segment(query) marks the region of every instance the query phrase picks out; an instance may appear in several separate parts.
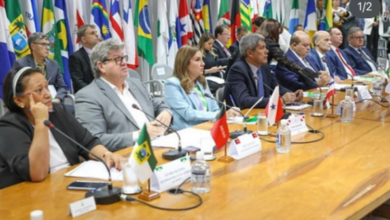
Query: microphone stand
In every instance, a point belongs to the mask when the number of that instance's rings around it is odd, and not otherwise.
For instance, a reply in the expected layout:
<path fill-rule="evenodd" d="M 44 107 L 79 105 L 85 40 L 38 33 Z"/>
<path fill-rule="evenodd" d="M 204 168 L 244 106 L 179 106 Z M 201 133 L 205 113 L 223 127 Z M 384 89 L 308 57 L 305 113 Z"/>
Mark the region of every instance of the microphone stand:
<path fill-rule="evenodd" d="M 135 104 L 132 105 L 133 108 L 142 112 L 147 116 L 152 119 L 155 120 L 167 128 L 171 131 L 175 133 L 178 137 L 178 150 L 174 149 L 167 151 L 162 154 L 163 159 L 170 160 L 174 160 L 183 157 L 187 155 L 187 150 L 183 149 L 182 150 L 181 138 L 178 132 L 159 120 L 149 114 L 141 109 Z"/>
<path fill-rule="evenodd" d="M 249 134 L 254 132 L 250 130 L 247 130 L 247 124 L 246 119 L 249 117 L 245 115 L 242 112 L 235 109 L 231 106 L 216 99 L 209 95 L 210 94 L 205 93 L 204 96 L 208 98 L 212 99 L 222 104 L 226 107 L 226 106 L 235 111 L 239 113 L 243 118 L 243 130 L 241 131 L 236 131 L 230 132 L 230 138 L 234 139 L 244 134 Z"/>
<path fill-rule="evenodd" d="M 53 129 L 70 141 L 75 144 L 83 150 L 87 152 L 97 159 L 98 160 L 103 163 L 106 168 L 109 175 L 108 184 L 107 183 L 107 188 L 102 188 L 95 190 L 88 191 L 85 196 L 86 198 L 92 196 L 94 197 L 97 204 L 111 204 L 119 201 L 120 199 L 121 192 L 121 188 L 112 186 L 112 182 L 111 173 L 109 168 L 104 161 L 104 160 L 89 150 L 57 128 L 56 129 L 55 125 L 48 120 L 44 120 L 44 125 L 48 127 L 49 129 Z"/>

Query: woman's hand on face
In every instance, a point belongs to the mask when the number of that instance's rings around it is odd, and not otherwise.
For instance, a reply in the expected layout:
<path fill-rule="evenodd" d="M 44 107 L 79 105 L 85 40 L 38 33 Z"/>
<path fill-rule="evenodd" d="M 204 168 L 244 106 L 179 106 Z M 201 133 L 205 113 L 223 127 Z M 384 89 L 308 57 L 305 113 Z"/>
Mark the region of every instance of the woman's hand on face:
<path fill-rule="evenodd" d="M 34 118 L 35 122 L 37 122 L 39 123 L 49 119 L 49 111 L 48 107 L 44 104 L 40 102 L 36 103 L 32 95 L 32 93 L 29 93 L 28 95 L 30 102 L 30 111 Z"/>
<path fill-rule="evenodd" d="M 121 170 L 122 168 L 122 161 L 123 157 L 121 155 L 113 153 L 106 153 L 104 156 L 104 160 L 108 167 L 114 167 L 118 170 Z"/>

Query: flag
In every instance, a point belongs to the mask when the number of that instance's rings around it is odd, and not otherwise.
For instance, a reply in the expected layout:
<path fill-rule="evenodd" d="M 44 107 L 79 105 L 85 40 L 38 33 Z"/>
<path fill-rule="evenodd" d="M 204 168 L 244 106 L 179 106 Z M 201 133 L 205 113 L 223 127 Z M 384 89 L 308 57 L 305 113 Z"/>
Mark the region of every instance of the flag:
<path fill-rule="evenodd" d="M 42 33 L 44 33 L 48 38 L 51 45 L 50 47 L 49 56 L 50 59 L 54 59 L 56 61 L 60 68 L 62 73 L 63 73 L 63 67 L 60 42 L 58 34 L 57 26 L 55 21 L 53 3 L 52 5 L 52 0 L 44 0 L 43 4 L 42 21 L 41 19 L 42 24 L 41 25 Z M 66 33 L 65 36 L 61 32 L 62 38 L 66 38 Z"/>
<path fill-rule="evenodd" d="M 114 39 L 118 39 L 123 42 L 124 40 L 124 36 L 121 23 L 120 7 L 119 0 L 111 0 L 110 11 L 110 25 L 112 36 Z"/>
<path fill-rule="evenodd" d="M 55 5 L 56 23 L 58 34 L 59 44 L 61 52 L 63 68 L 62 66 L 64 81 L 70 91 L 72 91 L 72 87 L 71 78 L 70 74 L 68 61 L 69 57 L 70 56 L 68 55 L 73 53 L 73 46 L 71 42 L 68 40 L 71 40 L 71 35 L 69 26 L 65 0 L 55 0 Z"/>
<path fill-rule="evenodd" d="M 189 40 L 193 37 L 193 33 L 192 26 L 190 20 L 187 4 L 187 0 L 180 0 L 179 11 L 179 17 L 181 29 L 181 35 L 180 33 L 181 39 L 181 45 L 185 45 L 189 43 Z"/>
<path fill-rule="evenodd" d="M 279 94 L 279 86 L 276 86 L 268 103 L 264 111 L 270 126 L 272 126 L 278 121 L 282 118 L 283 114 L 282 102 L 280 97 Z"/>
<path fill-rule="evenodd" d="M 202 34 L 203 34 L 204 30 L 203 15 L 202 17 L 201 5 L 200 0 L 192 0 L 191 3 L 191 10 L 190 17 L 192 25 L 194 28 L 194 35 L 192 39 L 191 38 L 192 42 L 193 45 L 197 45 Z"/>
<path fill-rule="evenodd" d="M 72 15 L 71 22 L 72 22 L 71 25 L 73 35 L 72 40 L 74 48 L 74 50 L 78 50 L 80 47 L 79 43 L 80 39 L 77 38 L 77 30 L 82 27 L 85 23 L 84 21 L 84 17 L 83 2 L 86 3 L 83 1 L 77 0 L 73 0 L 72 4 L 73 6 L 73 10 L 71 14 Z"/>
<path fill-rule="evenodd" d="M 92 11 L 91 16 L 91 23 L 95 25 L 98 31 L 99 36 L 104 40 L 111 38 L 111 34 L 109 28 L 109 21 L 105 0 L 93 0 L 91 10 Z"/>
<path fill-rule="evenodd" d="M 19 3 L 19 1 L 11 0 L 7 0 L 3 3 L 5 3 L 6 16 L 8 17 L 9 25 L 9 31 L 11 36 L 10 36 L 13 42 L 13 46 L 16 57 L 18 59 L 30 54 L 30 50 L 28 46 L 28 41 L 24 22 Z M 1 33 L 3 30 L 2 28 Z"/>
<path fill-rule="evenodd" d="M 213 29 L 212 24 L 212 18 L 210 8 L 210 0 L 204 0 L 202 10 L 203 19 L 204 27 L 204 31 L 212 33 L 213 32 L 212 29 Z"/>
<path fill-rule="evenodd" d="M 231 12 L 231 23 L 230 21 L 231 27 L 230 29 L 231 37 L 226 47 L 230 47 L 230 45 L 236 41 L 236 30 L 241 24 L 240 7 L 240 0 L 234 0 L 232 1 Z"/>
<path fill-rule="evenodd" d="M 273 18 L 273 16 L 272 1 L 270 0 L 266 0 L 264 8 L 263 16 L 268 19 L 269 18 Z"/>
<path fill-rule="evenodd" d="M 317 29 L 316 18 L 317 20 L 315 5 L 315 0 L 308 0 L 306 13 L 304 25 L 304 29 L 306 33 L 308 33 L 312 43 L 312 39 Z"/>
<path fill-rule="evenodd" d="M 123 3 L 123 30 L 124 34 L 125 52 L 128 56 L 127 67 L 132 69 L 134 70 L 139 66 L 139 62 L 136 47 L 135 37 L 134 30 L 134 26 L 132 14 L 131 0 L 125 0 Z"/>
<path fill-rule="evenodd" d="M 274 14 L 273 16 L 275 19 L 276 20 L 283 25 L 285 17 L 285 10 L 284 1 L 286 0 L 276 0 L 276 10 L 274 10 Z"/>
<path fill-rule="evenodd" d="M 39 26 L 37 8 L 36 1 L 34 0 L 23 0 L 25 1 L 21 1 L 21 7 L 25 25 L 26 31 L 28 37 L 32 34 L 30 33 L 40 32 L 40 28 Z"/>
<path fill-rule="evenodd" d="M 167 19 L 166 0 L 159 0 L 158 3 L 158 13 L 157 30 L 157 34 L 158 38 L 157 39 L 157 63 L 160 63 L 167 64 L 168 52 L 168 45 L 170 38 L 169 33 L 169 29 Z"/>
<path fill-rule="evenodd" d="M 299 0 L 293 0 L 291 9 L 290 14 L 289 27 L 289 31 L 292 35 L 294 32 L 295 26 L 299 24 Z"/>
<path fill-rule="evenodd" d="M 140 134 L 136 143 L 133 149 L 129 159 L 129 164 L 136 174 L 139 180 L 143 183 L 151 177 L 155 168 L 157 164 L 157 160 L 154 154 L 153 149 L 151 145 L 150 138 L 146 128 L 146 123 L 141 130 Z"/>
<path fill-rule="evenodd" d="M 178 15 L 178 9 L 176 0 L 170 0 L 169 19 L 169 32 L 168 53 L 168 65 L 172 67 L 173 69 L 174 65 L 175 57 L 179 47 L 181 47 L 181 37 L 180 39 L 181 28 Z"/>
<path fill-rule="evenodd" d="M 229 138 L 229 131 L 227 121 L 226 111 L 225 106 L 222 106 L 220 111 L 215 122 L 211 131 L 211 135 L 214 140 L 217 149 L 221 149 L 227 142 Z"/>
<path fill-rule="evenodd" d="M 226 25 L 230 27 L 230 16 L 228 4 L 228 0 L 218 0 L 220 1 L 219 6 L 218 16 L 217 25 Z"/>
<path fill-rule="evenodd" d="M 326 14 L 325 15 L 321 21 L 320 26 L 320 30 L 327 30 L 331 27 L 333 27 L 333 15 L 332 0 L 325 0 L 324 7 L 324 11 L 322 12 Z"/>
<path fill-rule="evenodd" d="M 148 4 L 147 0 L 137 0 L 136 5 L 136 12 L 134 20 L 134 26 L 137 27 L 138 36 L 137 43 L 138 41 L 137 47 L 138 45 L 138 54 L 146 59 L 150 66 L 153 66 L 154 62 L 152 37 L 150 25 L 149 16 Z"/>
<path fill-rule="evenodd" d="M 3 83 L 6 75 L 12 67 L 13 63 L 14 62 L 16 58 L 15 57 L 13 46 L 9 29 L 10 26 L 9 21 L 6 15 L 5 5 L 4 0 L 0 0 L 0 54 L 2 67 L 0 69 L 0 98 L 3 98 L 2 89 L 3 91 Z"/>
<path fill-rule="evenodd" d="M 329 103 L 330 96 L 331 98 L 334 94 L 335 96 L 335 87 L 333 78 L 332 78 L 329 84 L 329 86 L 326 96 L 324 100 L 324 106 L 330 106 Z M 323 94 L 319 95 L 322 96 L 322 95 Z"/>
<path fill-rule="evenodd" d="M 245 27 L 248 31 L 249 32 L 251 32 L 251 23 L 250 0 L 241 0 L 240 5 L 240 10 L 241 22 L 241 26 Z"/>
<path fill-rule="evenodd" d="M 251 8 L 251 21 L 253 24 L 254 20 L 258 17 L 258 0 L 250 0 Z M 256 31 L 254 26 L 252 26 L 252 32 L 255 32 Z"/>

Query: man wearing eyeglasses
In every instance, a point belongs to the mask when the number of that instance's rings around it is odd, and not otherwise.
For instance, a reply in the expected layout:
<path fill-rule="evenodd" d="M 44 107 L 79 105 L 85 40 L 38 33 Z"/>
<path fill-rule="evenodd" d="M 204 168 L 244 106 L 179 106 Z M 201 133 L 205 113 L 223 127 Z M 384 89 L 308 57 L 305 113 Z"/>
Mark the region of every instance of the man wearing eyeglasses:
<path fill-rule="evenodd" d="M 226 46 L 230 38 L 230 33 L 227 25 L 220 25 L 215 28 L 215 37 L 216 39 L 214 43 L 213 44 L 213 48 L 219 59 L 220 58 L 229 58 L 231 57 L 231 53 L 230 52 Z"/>
<path fill-rule="evenodd" d="M 81 27 L 77 32 L 77 36 L 83 46 L 79 50 L 72 54 L 69 58 L 69 68 L 71 75 L 74 91 L 75 93 L 84 87 L 91 83 L 94 78 L 90 61 L 90 57 L 93 47 L 100 41 L 95 25 L 86 24 Z"/>
<path fill-rule="evenodd" d="M 148 132 L 151 137 L 155 137 L 164 134 L 166 127 L 162 126 L 157 120 L 169 125 L 172 118 L 171 112 L 163 102 L 152 97 L 139 79 L 132 77 L 128 77 L 128 72 L 126 63 L 128 55 L 124 55 L 124 44 L 118 40 L 110 39 L 99 43 L 92 49 L 91 58 L 92 69 L 95 76 L 95 80 L 76 94 L 76 102 L 75 107 L 76 113 L 76 117 L 81 123 L 85 127 L 95 136 L 97 136 L 110 151 L 116 151 L 134 144 L 138 137 L 140 129 L 146 124 Z M 149 114 L 147 115 L 141 111 L 134 108 L 134 104 Z"/>
<path fill-rule="evenodd" d="M 53 102 L 61 102 L 67 94 L 67 87 L 65 83 L 63 78 L 63 74 L 61 73 L 60 68 L 56 61 L 48 58 L 50 50 L 50 43 L 48 37 L 42 33 L 37 32 L 32 34 L 31 34 L 28 40 L 28 44 L 31 51 L 31 54 L 24 57 L 18 60 L 13 63 L 13 68 L 29 66 L 35 68 L 39 68 L 45 76 L 47 80 L 52 94 Z"/>
<path fill-rule="evenodd" d="M 348 40 L 349 46 L 343 50 L 347 55 L 351 63 L 350 63 L 357 75 L 363 75 L 368 73 L 377 71 L 377 65 L 372 55 L 369 50 L 363 47 L 364 43 L 364 38 L 363 31 L 358 27 L 354 27 L 348 30 Z"/>

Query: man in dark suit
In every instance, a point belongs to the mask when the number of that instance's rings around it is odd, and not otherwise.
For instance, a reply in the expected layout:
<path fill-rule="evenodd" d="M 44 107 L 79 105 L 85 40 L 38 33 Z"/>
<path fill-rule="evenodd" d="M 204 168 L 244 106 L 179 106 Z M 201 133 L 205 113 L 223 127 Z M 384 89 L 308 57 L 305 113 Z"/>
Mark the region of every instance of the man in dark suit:
<path fill-rule="evenodd" d="M 330 76 L 334 79 L 335 71 L 335 67 L 331 65 L 330 64 L 330 59 L 328 55 L 326 53 L 331 50 L 331 45 L 330 36 L 328 32 L 324 31 L 318 31 L 314 34 L 313 39 L 314 49 L 310 49 L 309 56 L 313 57 L 314 63 L 314 68 L 325 71 L 329 72 Z"/>
<path fill-rule="evenodd" d="M 79 50 L 72 54 L 69 58 L 69 68 L 72 80 L 74 91 L 75 93 L 84 87 L 91 83 L 94 78 L 92 71 L 90 60 L 90 55 L 94 46 L 100 41 L 95 25 L 88 24 L 83 26 L 77 31 L 77 36 L 83 46 Z"/>
<path fill-rule="evenodd" d="M 230 34 L 228 26 L 224 25 L 220 25 L 215 28 L 215 37 L 216 39 L 214 43 L 213 44 L 213 48 L 218 58 L 229 58 L 231 57 L 231 53 L 230 52 L 227 48 L 226 45 L 228 42 L 230 38 Z"/>
<path fill-rule="evenodd" d="M 249 108 L 253 106 L 258 101 L 261 96 L 265 98 L 254 107 L 259 108 L 265 108 L 273 91 L 277 84 L 276 80 L 271 72 L 267 62 L 268 51 L 265 44 L 264 39 L 260 34 L 252 33 L 245 36 L 241 39 L 239 52 L 240 50 L 241 59 L 233 64 L 228 73 L 225 92 L 225 98 L 229 105 L 234 105 L 242 109 Z M 280 93 L 283 99 L 287 103 L 302 99 L 302 91 L 297 91 L 295 94 L 280 86 Z"/>
<path fill-rule="evenodd" d="M 67 94 L 68 90 L 63 78 L 63 74 L 60 72 L 60 68 L 56 61 L 48 58 L 50 49 L 50 43 L 48 37 L 42 33 L 38 32 L 31 34 L 28 40 L 29 47 L 32 53 L 18 60 L 13 63 L 13 68 L 29 66 L 35 68 L 39 68 L 45 76 L 48 82 L 49 86 L 53 86 L 57 93 L 52 101 L 55 102 L 61 102 Z"/>
<path fill-rule="evenodd" d="M 343 42 L 343 36 L 341 30 L 337 27 L 331 27 L 328 31 L 330 35 L 331 39 L 331 50 L 326 53 L 326 54 L 329 58 L 330 63 L 328 64 L 335 67 L 335 80 L 337 81 L 344 80 L 356 75 L 356 74 L 351 65 L 348 57 L 343 51 L 339 49 L 340 46 Z"/>
<path fill-rule="evenodd" d="M 290 43 L 290 49 L 286 52 L 286 56 L 299 65 L 303 67 L 311 68 L 316 72 L 320 73 L 319 79 L 310 78 L 294 72 L 288 69 L 283 65 L 278 64 L 275 70 L 275 74 L 278 81 L 280 85 L 292 91 L 300 90 L 308 90 L 320 86 L 324 86 L 328 85 L 331 79 L 329 73 L 325 71 L 318 70 L 315 66 L 313 57 L 307 56 L 310 50 L 310 38 L 308 34 L 303 31 L 295 31 L 291 38 Z"/>
<path fill-rule="evenodd" d="M 348 30 L 348 41 L 349 45 L 348 47 L 344 49 L 344 51 L 347 55 L 351 63 L 352 68 L 354 69 L 357 75 L 363 75 L 372 72 L 377 71 L 377 65 L 375 61 L 374 62 L 374 58 L 369 51 L 369 50 L 363 47 L 364 43 L 364 38 L 363 31 L 358 27 L 354 27 Z"/>
<path fill-rule="evenodd" d="M 241 26 L 237 28 L 236 33 L 236 40 L 229 48 L 229 50 L 232 56 L 238 49 L 239 47 L 239 42 L 243 36 L 245 36 L 248 32 L 247 28 L 242 26 Z"/>

